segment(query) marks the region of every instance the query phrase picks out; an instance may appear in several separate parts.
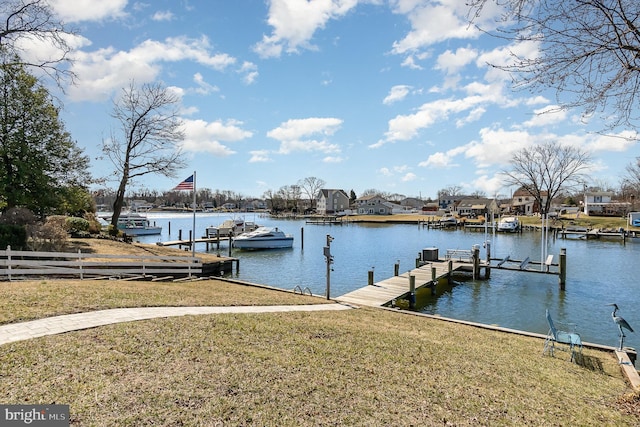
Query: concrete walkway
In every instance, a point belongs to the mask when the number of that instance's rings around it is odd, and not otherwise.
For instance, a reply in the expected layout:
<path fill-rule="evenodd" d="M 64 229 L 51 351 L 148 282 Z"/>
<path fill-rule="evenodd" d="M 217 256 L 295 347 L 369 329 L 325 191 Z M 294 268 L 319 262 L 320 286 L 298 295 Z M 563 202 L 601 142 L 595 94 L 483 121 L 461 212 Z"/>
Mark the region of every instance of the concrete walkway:
<path fill-rule="evenodd" d="M 206 306 L 200 307 L 151 307 L 111 309 L 57 316 L 19 323 L 9 324 L 0 326 L 0 345 L 50 335 L 91 328 L 122 322 L 190 315 L 252 313 L 299 312 L 330 311 L 348 310 L 353 307 L 341 304 L 317 304 L 313 305 L 289 305 L 267 306 L 237 306 L 215 307 Z"/>

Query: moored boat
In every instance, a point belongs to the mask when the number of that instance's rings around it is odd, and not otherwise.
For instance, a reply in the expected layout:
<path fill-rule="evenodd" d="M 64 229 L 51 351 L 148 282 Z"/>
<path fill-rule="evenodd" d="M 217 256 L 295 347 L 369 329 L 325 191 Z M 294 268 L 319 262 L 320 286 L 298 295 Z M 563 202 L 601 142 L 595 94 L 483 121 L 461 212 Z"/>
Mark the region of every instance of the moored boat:
<path fill-rule="evenodd" d="M 237 235 L 256 230 L 259 226 L 253 222 L 242 219 L 229 219 L 224 221 L 220 225 L 207 227 L 205 233 L 207 238 L 223 237 L 227 237 L 231 235 Z"/>
<path fill-rule="evenodd" d="M 162 227 L 151 224 L 147 217 L 134 213 L 127 214 L 121 214 L 118 219 L 117 226 L 119 230 L 128 235 L 133 236 L 161 234 Z"/>
<path fill-rule="evenodd" d="M 503 217 L 499 222 L 497 226 L 497 231 L 502 232 L 514 232 L 518 231 L 520 227 L 520 223 L 517 217 L 510 216 L 508 217 Z"/>
<path fill-rule="evenodd" d="M 290 234 L 286 234 L 276 227 L 260 227 L 253 231 L 241 234 L 233 239 L 233 247 L 240 249 L 269 249 L 292 248 L 294 237 Z"/>

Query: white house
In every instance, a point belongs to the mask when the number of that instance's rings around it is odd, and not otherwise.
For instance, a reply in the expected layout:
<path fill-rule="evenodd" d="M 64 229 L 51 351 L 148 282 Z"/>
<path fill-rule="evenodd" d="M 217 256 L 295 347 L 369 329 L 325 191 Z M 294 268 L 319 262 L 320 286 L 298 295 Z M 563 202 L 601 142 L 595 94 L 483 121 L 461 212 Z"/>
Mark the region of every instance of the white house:
<path fill-rule="evenodd" d="M 625 202 L 616 202 L 612 201 L 613 192 L 587 192 L 584 196 L 584 213 L 588 215 L 597 216 L 616 216 L 623 215 L 631 209 L 631 203 Z"/>

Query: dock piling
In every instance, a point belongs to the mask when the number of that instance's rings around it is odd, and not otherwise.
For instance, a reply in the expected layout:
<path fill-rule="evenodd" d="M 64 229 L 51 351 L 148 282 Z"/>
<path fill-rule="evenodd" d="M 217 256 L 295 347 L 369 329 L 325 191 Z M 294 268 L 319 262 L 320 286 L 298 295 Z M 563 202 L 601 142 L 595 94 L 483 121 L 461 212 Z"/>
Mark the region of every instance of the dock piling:
<path fill-rule="evenodd" d="M 559 281 L 560 291 L 564 291 L 566 287 L 566 248 L 561 248 L 559 258 Z"/>
<path fill-rule="evenodd" d="M 431 271 L 431 277 L 432 281 L 431 290 L 431 294 L 435 296 L 436 294 L 436 287 L 438 282 L 437 277 L 437 272 L 436 267 L 432 266 Z"/>
<path fill-rule="evenodd" d="M 409 275 L 409 305 L 410 309 L 414 309 L 415 307 L 416 300 L 415 285 L 415 276 L 413 275 Z"/>

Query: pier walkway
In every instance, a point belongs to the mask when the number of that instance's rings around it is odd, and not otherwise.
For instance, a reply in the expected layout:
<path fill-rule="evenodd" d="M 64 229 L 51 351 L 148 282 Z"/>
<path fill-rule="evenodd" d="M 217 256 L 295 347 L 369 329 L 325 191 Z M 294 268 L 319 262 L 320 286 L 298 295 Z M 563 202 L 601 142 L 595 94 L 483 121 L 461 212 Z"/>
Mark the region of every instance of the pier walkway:
<path fill-rule="evenodd" d="M 452 272 L 463 269 L 472 271 L 473 265 L 469 261 L 440 260 L 427 263 L 419 267 L 404 273 L 358 289 L 340 296 L 334 299 L 340 302 L 365 306 L 378 307 L 386 305 L 395 299 L 401 298 L 411 292 L 410 285 L 410 276 L 415 276 L 415 290 L 427 286 L 431 286 L 441 278 L 447 277 Z"/>

